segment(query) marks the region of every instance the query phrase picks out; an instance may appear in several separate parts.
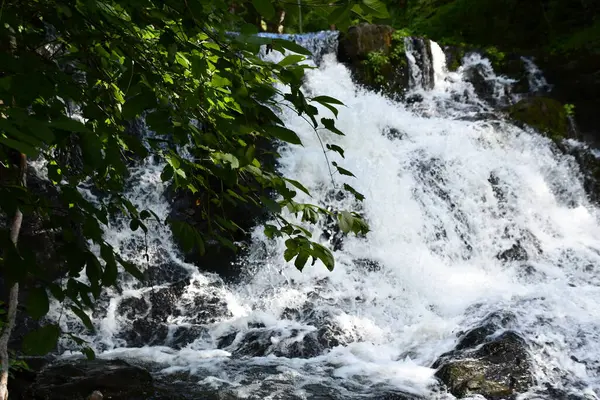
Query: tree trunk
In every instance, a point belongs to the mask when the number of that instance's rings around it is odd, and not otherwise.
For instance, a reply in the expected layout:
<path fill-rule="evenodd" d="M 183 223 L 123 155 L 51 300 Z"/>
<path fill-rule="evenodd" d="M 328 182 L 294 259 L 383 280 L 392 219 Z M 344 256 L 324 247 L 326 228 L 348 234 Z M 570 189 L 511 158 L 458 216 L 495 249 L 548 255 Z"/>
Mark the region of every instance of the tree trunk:
<path fill-rule="evenodd" d="M 0 337 L 0 400 L 8 400 L 8 385 L 9 365 L 8 343 L 15 323 L 18 300 L 19 285 L 18 282 L 13 284 L 10 289 L 8 305 L 7 321 Z M 19 208 L 17 208 L 12 223 L 10 234 L 10 239 L 16 248 L 20 231 L 23 218 L 23 215 Z M 26 178 L 27 160 L 25 154 L 20 154 L 19 184 L 26 187 Z"/>

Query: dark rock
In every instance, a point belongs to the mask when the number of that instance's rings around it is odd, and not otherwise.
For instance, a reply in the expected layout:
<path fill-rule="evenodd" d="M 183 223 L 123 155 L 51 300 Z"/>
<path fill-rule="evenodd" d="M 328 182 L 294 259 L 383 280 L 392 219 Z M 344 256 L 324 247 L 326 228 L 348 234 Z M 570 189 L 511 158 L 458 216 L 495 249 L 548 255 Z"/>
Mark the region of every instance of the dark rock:
<path fill-rule="evenodd" d="M 502 329 L 506 329 L 515 323 L 516 317 L 512 312 L 495 312 L 490 314 L 483 320 L 479 326 L 461 335 L 461 337 L 455 348 L 456 351 L 477 347 L 485 342 L 496 332 Z"/>
<path fill-rule="evenodd" d="M 402 95 L 408 87 L 409 80 L 408 65 L 404 47 L 404 37 L 394 34 L 394 29 L 385 25 L 361 24 L 349 28 L 347 32 L 340 36 L 338 50 L 338 60 L 349 67 L 355 80 L 359 83 L 376 90 L 383 90 L 386 94 L 395 96 Z"/>
<path fill-rule="evenodd" d="M 557 140 L 568 137 L 570 130 L 570 126 L 567 114 L 565 109 L 561 103 L 551 98 L 543 97 L 526 98 L 507 108 L 508 115 L 517 122 L 528 125 L 551 138 Z"/>
<path fill-rule="evenodd" d="M 135 297 L 130 297 L 122 300 L 119 305 L 117 311 L 119 315 L 125 315 L 128 319 L 133 319 L 141 315 L 145 315 L 149 310 L 149 305 L 143 297 L 139 298 Z"/>
<path fill-rule="evenodd" d="M 154 394 L 153 380 L 149 372 L 120 360 L 102 360 L 98 359 L 93 361 L 81 360 L 62 362 L 50 365 L 42 370 L 37 376 L 25 398 L 33 400 L 73 400 L 84 399 L 96 390 L 100 391 L 106 399 L 119 400 L 146 400 Z"/>
<path fill-rule="evenodd" d="M 406 137 L 406 133 L 402 132 L 395 128 L 391 127 L 386 127 L 383 131 L 384 136 L 391 140 L 401 140 L 405 138 Z"/>
<path fill-rule="evenodd" d="M 490 67 L 483 64 L 478 64 L 464 69 L 464 78 L 473 85 L 475 93 L 482 99 L 494 105 L 497 105 L 497 100 L 495 94 L 495 82 L 491 79 L 492 71 L 488 68 Z"/>
<path fill-rule="evenodd" d="M 381 267 L 380 263 L 374 260 L 368 259 L 357 259 L 353 260 L 354 265 L 366 271 L 371 272 L 375 272 L 380 271 L 382 267 Z"/>
<path fill-rule="evenodd" d="M 169 329 L 166 324 L 146 319 L 136 319 L 132 324 L 130 329 L 124 331 L 120 336 L 123 339 L 127 341 L 128 346 L 133 347 L 142 347 L 148 345 L 160 345 L 165 344 L 168 336 Z"/>
<path fill-rule="evenodd" d="M 325 323 L 316 329 L 304 330 L 294 329 L 289 332 L 266 328 L 255 328 L 242 334 L 241 339 L 236 343 L 239 334 L 235 333 L 228 334 L 218 339 L 218 348 L 230 347 L 235 344 L 232 354 L 237 357 L 249 356 L 254 358 L 272 354 L 280 357 L 299 358 L 310 358 L 318 356 L 327 350 L 342 344 L 340 337 L 344 334 L 339 328 L 329 323 Z"/>
<path fill-rule="evenodd" d="M 230 333 L 225 335 L 218 338 L 217 341 L 217 348 L 220 349 L 226 348 L 233 344 L 236 338 L 238 333 L 236 332 L 232 332 Z"/>
<path fill-rule="evenodd" d="M 365 60 L 371 52 L 380 51 L 386 55 L 390 54 L 391 49 L 392 35 L 394 31 L 392 27 L 384 25 L 362 24 L 349 28 L 345 34 L 340 36 L 338 48 L 338 59 L 342 62 L 353 62 L 357 60 Z"/>
<path fill-rule="evenodd" d="M 197 325 L 191 325 L 187 326 L 178 326 L 172 334 L 172 336 L 168 342 L 170 346 L 176 349 L 180 349 L 195 341 L 200 338 L 208 338 L 208 331 L 206 327 Z"/>
<path fill-rule="evenodd" d="M 527 351 L 527 345 L 524 339 L 513 331 L 507 331 L 496 337 L 483 336 L 489 331 L 484 330 L 471 334 L 468 341 L 464 337 L 463 348 L 444 355 L 434 364 L 439 367 L 436 375 L 448 388 L 451 393 L 460 398 L 471 395 L 478 394 L 482 395 L 489 400 L 512 399 L 519 393 L 527 391 L 533 384 L 531 359 Z M 473 348 L 465 347 L 471 343 L 476 344 L 484 339 L 484 343 Z"/>
<path fill-rule="evenodd" d="M 527 252 L 518 240 L 511 248 L 501 252 L 496 257 L 500 260 L 507 262 L 512 261 L 527 261 L 529 257 Z"/>

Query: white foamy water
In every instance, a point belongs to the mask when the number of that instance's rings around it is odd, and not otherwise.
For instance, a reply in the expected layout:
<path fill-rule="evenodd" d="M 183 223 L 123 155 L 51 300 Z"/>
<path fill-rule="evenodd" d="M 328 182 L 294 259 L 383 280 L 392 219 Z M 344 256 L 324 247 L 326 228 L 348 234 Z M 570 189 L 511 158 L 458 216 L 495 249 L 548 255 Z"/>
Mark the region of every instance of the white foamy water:
<path fill-rule="evenodd" d="M 241 398 L 314 398 L 316 387 L 325 398 L 377 398 L 376 393 L 398 390 L 431 399 L 453 397 L 437 393 L 439 386 L 430 367 L 437 358 L 456 344 L 458 332 L 474 327 L 490 312 L 509 311 L 516 315 L 515 329 L 528 341 L 535 366 L 534 372 L 537 385 L 546 383 L 595 398 L 600 390 L 599 364 L 600 348 L 600 227 L 597 209 L 588 203 L 572 159 L 558 155 L 547 138 L 518 128 L 497 117 L 473 120 L 473 115 L 490 112 L 461 76 L 467 66 L 481 65 L 488 80 L 499 82 L 494 95 L 504 97 L 503 79 L 495 76 L 488 61 L 476 55 L 468 56 L 459 72 L 447 73 L 440 46 L 432 45 L 435 88 L 429 91 L 416 87 L 412 90 L 423 94 L 423 102 L 410 108 L 353 84 L 349 70 L 327 55 L 318 69 L 307 72 L 306 92 L 331 96 L 343 101 L 337 124 L 346 137 L 320 131 L 322 141 L 343 146 L 346 158 L 330 152 L 327 157 L 356 174 L 356 178 L 335 175 L 336 186 L 348 183 L 367 196 L 361 205 L 348 198 L 331 201 L 332 183 L 319 141 L 311 127 L 295 114 L 284 110 L 282 117 L 288 127 L 298 132 L 304 145 L 283 147 L 280 172 L 305 184 L 313 198 L 299 193 L 299 200 L 360 210 L 372 228 L 365 238 L 345 237 L 342 249 L 335 252 L 336 268 L 331 273 L 319 262 L 300 273 L 283 261 L 284 240 L 268 240 L 259 227 L 253 233 L 252 250 L 244 262 L 246 273 L 243 282 L 221 286 L 213 275 L 197 273 L 179 260 L 167 231 L 153 229 L 148 236 L 150 251 L 191 272 L 193 279 L 177 302 L 178 311 L 166 321 L 172 329 L 193 324 L 193 298 L 210 295 L 223 299 L 229 312 L 204 325 L 202 333 L 183 346 L 155 345 L 134 348 L 117 334 L 128 327 L 132 318 L 118 312 L 118 302 L 157 289 L 134 286 L 111 298 L 107 313 L 97 316 L 98 336 L 89 338 L 104 357 L 119 357 L 156 366 L 164 374 L 185 374 L 195 386 L 220 389 Z M 150 208 L 165 217 L 168 213 L 158 167 L 142 166 L 131 190 L 136 205 Z M 316 354 L 299 354 L 290 350 L 323 327 L 324 322 L 336 334 L 337 342 Z M 138 261 L 140 252 L 127 247 L 143 238 L 132 239 L 125 226 L 116 224 L 108 239 L 128 257 Z M 528 254 L 528 261 L 501 261 L 497 256 L 518 242 Z M 267 350 L 238 352 L 250 340 L 248 334 L 260 335 Z M 317 240 L 325 227 L 311 227 Z M 370 260 L 378 266 L 367 269 L 361 260 Z M 228 334 L 232 341 L 227 345 L 217 345 Z"/>

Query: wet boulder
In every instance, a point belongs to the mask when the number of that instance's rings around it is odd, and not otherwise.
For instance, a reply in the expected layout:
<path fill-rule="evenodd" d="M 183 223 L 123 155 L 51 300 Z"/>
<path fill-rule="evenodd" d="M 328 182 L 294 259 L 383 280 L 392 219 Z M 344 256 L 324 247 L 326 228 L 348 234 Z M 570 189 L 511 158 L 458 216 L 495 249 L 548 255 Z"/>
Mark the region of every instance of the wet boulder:
<path fill-rule="evenodd" d="M 24 397 L 28 400 L 64 400 L 85 399 L 95 391 L 101 392 L 105 398 L 115 400 L 144 400 L 150 398 L 154 394 L 153 379 L 149 372 L 142 368 L 131 365 L 121 360 L 103 360 L 98 359 L 91 361 L 85 360 L 65 361 L 49 365 L 40 372 Z"/>
<path fill-rule="evenodd" d="M 443 382 L 451 393 L 459 398 L 470 396 L 477 394 L 482 395 L 488 400 L 513 399 L 517 394 L 525 392 L 533 385 L 532 364 L 528 351 L 527 343 L 520 335 L 513 331 L 504 329 L 513 324 L 515 316 L 509 313 L 495 313 L 487 317 L 481 325 L 463 334 L 454 350 L 441 356 L 433 366 L 437 371 L 435 376 Z"/>

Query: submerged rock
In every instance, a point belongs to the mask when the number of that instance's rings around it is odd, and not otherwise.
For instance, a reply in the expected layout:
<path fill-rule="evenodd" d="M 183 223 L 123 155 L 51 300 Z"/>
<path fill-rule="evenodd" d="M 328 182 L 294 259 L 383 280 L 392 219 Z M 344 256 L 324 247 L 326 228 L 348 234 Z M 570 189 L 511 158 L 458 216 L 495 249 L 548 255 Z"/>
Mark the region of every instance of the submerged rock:
<path fill-rule="evenodd" d="M 117 400 L 147 400 L 154 394 L 153 380 L 149 372 L 139 367 L 131 365 L 124 361 L 118 360 L 96 360 L 92 361 L 82 360 L 62 362 L 50 365 L 40 372 L 24 398 L 28 400 L 64 400 L 85 399 L 95 391 L 101 392 L 106 399 Z"/>
<path fill-rule="evenodd" d="M 519 335 L 513 331 L 505 331 L 496 336 L 495 332 L 513 323 L 515 316 L 509 313 L 494 313 L 487 317 L 482 325 L 464 334 L 454 350 L 441 356 L 436 362 L 433 367 L 438 369 L 435 376 L 443 382 L 451 393 L 460 398 L 477 394 L 482 395 L 488 400 L 512 399 L 519 393 L 527 391 L 533 384 L 532 367 L 525 340 Z"/>

